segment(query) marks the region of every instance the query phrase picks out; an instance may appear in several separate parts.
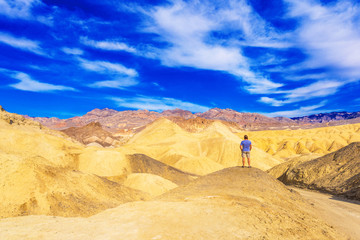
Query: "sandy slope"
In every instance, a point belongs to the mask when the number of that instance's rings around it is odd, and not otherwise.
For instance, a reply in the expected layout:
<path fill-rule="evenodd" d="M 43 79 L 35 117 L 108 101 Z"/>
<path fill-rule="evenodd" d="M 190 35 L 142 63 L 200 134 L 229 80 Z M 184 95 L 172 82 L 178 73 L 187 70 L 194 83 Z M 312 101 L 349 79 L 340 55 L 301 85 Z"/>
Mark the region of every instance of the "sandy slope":
<path fill-rule="evenodd" d="M 199 133 L 191 133 L 184 130 L 176 124 L 167 119 L 159 119 L 148 126 L 142 131 L 135 135 L 123 148 L 136 152 L 142 153 L 184 171 L 200 175 L 204 175 L 224 168 L 239 165 L 240 161 L 240 151 L 239 146 L 241 139 L 226 126 L 219 122 L 215 122 Z M 265 170 L 270 168 L 282 162 L 281 160 L 275 158 L 255 146 L 252 152 L 253 160 L 253 166 Z"/>
<path fill-rule="evenodd" d="M 58 239 L 103 239 L 190 239 L 199 240 L 266 239 L 345 239 L 345 237 L 337 232 L 313 214 L 314 210 L 312 206 L 302 199 L 300 195 L 290 190 L 267 174 L 257 169 L 235 167 L 222 170 L 200 178 L 184 186 L 176 188 L 152 201 L 127 203 L 88 218 L 69 218 L 38 216 L 19 217 L 0 220 L 0 239 L 32 239 L 45 240 Z"/>
<path fill-rule="evenodd" d="M 267 153 L 271 154 L 275 157 L 286 158 L 293 155 L 302 154 L 314 153 L 323 155 L 337 150 L 353 142 L 360 141 L 360 124 L 351 124 L 347 125 L 310 129 L 288 130 L 271 130 L 265 131 L 243 132 L 237 133 L 242 138 L 244 134 L 248 134 L 251 140 L 253 140 L 254 145 Z"/>
<path fill-rule="evenodd" d="M 336 228 L 340 231 L 345 233 L 349 235 L 350 239 L 355 240 L 360 239 L 360 201 L 351 201 L 340 198 L 332 195 L 320 193 L 303 189 L 293 188 L 294 190 L 298 192 L 313 205 L 317 212 L 321 216 L 330 224 Z"/>
<path fill-rule="evenodd" d="M 292 185 L 300 187 L 325 191 L 334 194 L 343 195 L 347 197 L 360 200 L 360 142 L 354 142 L 345 147 L 321 157 L 308 161 L 304 161 L 296 159 L 279 165 L 269 170 L 269 173 L 283 182 L 288 185 Z"/>

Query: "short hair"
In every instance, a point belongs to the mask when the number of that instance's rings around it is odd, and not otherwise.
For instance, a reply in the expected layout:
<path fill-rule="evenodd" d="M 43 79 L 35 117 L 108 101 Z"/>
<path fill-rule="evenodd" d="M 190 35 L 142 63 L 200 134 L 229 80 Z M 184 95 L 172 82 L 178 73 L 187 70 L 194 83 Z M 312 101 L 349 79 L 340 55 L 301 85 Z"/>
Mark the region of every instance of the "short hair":
<path fill-rule="evenodd" d="M 246 135 L 244 135 L 244 139 L 248 139 L 248 136 Z"/>

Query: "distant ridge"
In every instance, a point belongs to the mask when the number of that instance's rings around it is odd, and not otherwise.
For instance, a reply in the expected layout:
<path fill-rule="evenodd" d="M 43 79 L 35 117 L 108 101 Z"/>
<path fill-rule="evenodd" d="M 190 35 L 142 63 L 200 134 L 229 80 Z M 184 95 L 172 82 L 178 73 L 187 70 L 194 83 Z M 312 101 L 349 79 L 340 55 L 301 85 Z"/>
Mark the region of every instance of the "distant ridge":
<path fill-rule="evenodd" d="M 194 114 L 189 111 L 180 109 L 166 110 L 160 113 L 159 112 L 144 110 L 136 110 L 118 111 L 108 108 L 103 109 L 95 109 L 82 116 L 79 116 L 67 119 L 40 117 L 34 117 L 24 116 L 27 118 L 37 121 L 46 126 L 53 129 L 60 130 L 72 127 L 81 127 L 95 121 L 100 123 L 104 128 L 106 130 L 114 132 L 121 130 L 136 132 L 138 128 L 140 128 L 162 117 L 168 118 L 176 122 L 181 122 L 184 120 L 189 120 L 199 118 L 210 120 L 219 120 L 231 123 L 236 125 L 240 128 L 245 128 L 257 130 L 272 127 L 287 127 L 292 124 L 296 124 L 294 121 L 288 118 L 272 118 L 256 113 L 248 113 L 240 112 L 230 109 L 224 109 L 214 108 L 202 113 L 196 113 Z"/>
<path fill-rule="evenodd" d="M 360 111 L 356 112 L 346 112 L 341 112 L 322 113 L 306 116 L 300 117 L 296 117 L 290 118 L 293 120 L 299 123 L 325 123 L 333 121 L 337 121 L 353 119 L 358 118 L 360 117 Z M 359 121 L 360 123 L 360 118 Z"/>
<path fill-rule="evenodd" d="M 107 108 L 101 109 L 96 108 L 82 116 L 78 116 L 67 119 L 52 118 L 44 117 L 35 117 L 23 116 L 38 122 L 52 129 L 61 130 L 73 127 L 82 127 L 92 122 L 99 122 L 105 130 L 110 132 L 132 134 L 136 132 L 157 119 L 164 117 L 169 119 L 181 125 L 186 129 L 193 131 L 197 130 L 191 127 L 185 125 L 192 122 L 197 124 L 201 122 L 199 119 L 205 119 L 202 123 L 206 125 L 210 124 L 206 120 L 217 120 L 227 122 L 234 127 L 238 129 L 257 130 L 264 130 L 308 128 L 347 124 L 360 123 L 360 112 L 340 112 L 322 113 L 306 116 L 289 118 L 283 117 L 270 117 L 257 113 L 240 112 L 230 109 L 226 109 L 214 108 L 202 113 L 193 113 L 189 111 L 180 109 L 166 110 L 159 112 L 144 110 L 133 110 L 119 111 Z M 203 126 L 197 126 L 198 130 Z"/>

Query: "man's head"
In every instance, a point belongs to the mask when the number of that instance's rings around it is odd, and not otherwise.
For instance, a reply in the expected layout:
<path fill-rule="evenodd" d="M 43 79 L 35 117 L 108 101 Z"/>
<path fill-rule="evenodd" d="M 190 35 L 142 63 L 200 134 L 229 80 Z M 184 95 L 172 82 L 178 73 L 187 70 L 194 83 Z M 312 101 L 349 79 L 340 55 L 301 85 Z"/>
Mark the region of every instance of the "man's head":
<path fill-rule="evenodd" d="M 244 135 L 244 139 L 247 140 L 248 138 L 248 136 L 246 135 Z"/>

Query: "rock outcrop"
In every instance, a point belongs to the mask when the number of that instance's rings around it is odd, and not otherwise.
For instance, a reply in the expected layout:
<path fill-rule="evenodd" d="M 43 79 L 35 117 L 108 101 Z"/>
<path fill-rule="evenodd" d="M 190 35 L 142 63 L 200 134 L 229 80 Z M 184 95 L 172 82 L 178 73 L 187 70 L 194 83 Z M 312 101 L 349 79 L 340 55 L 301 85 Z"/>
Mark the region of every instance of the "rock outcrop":
<path fill-rule="evenodd" d="M 349 198 L 360 200 L 360 142 L 355 142 L 339 150 L 316 159 L 308 161 L 299 161 L 294 160 L 291 162 L 284 163 L 269 170 L 269 173 L 273 175 L 286 184 L 323 191 L 338 195 L 343 195 Z"/>
<path fill-rule="evenodd" d="M 113 147 L 119 146 L 126 140 L 118 136 L 115 136 L 114 134 L 103 129 L 100 123 L 96 122 L 92 122 L 82 127 L 71 127 L 60 131 L 62 131 L 63 132 L 74 139 L 86 145 L 93 143 L 96 143 L 104 147 L 114 146 Z"/>

